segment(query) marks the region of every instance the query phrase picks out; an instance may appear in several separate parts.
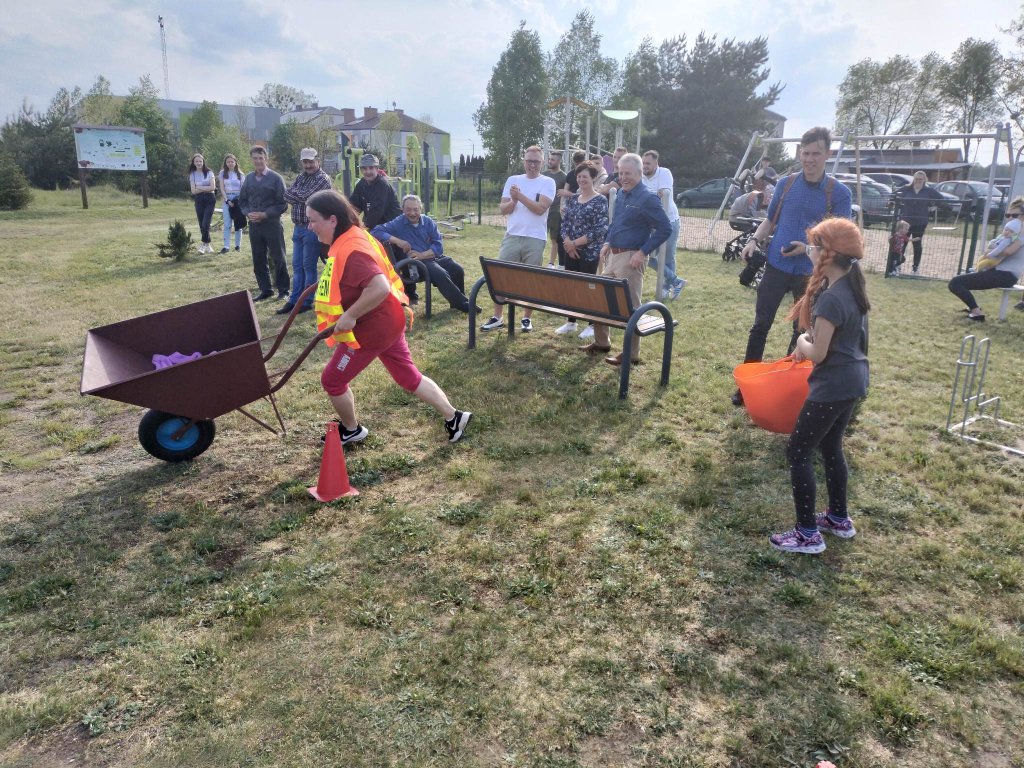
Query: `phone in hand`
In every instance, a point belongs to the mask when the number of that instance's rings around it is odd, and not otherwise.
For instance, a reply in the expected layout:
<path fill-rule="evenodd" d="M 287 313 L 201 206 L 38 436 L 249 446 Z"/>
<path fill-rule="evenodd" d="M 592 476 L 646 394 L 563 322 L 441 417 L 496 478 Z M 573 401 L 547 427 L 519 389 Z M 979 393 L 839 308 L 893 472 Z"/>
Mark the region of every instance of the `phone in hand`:
<path fill-rule="evenodd" d="M 790 245 L 790 246 L 781 250 L 781 254 L 784 256 L 790 256 L 794 255 L 797 251 L 797 245 Z"/>

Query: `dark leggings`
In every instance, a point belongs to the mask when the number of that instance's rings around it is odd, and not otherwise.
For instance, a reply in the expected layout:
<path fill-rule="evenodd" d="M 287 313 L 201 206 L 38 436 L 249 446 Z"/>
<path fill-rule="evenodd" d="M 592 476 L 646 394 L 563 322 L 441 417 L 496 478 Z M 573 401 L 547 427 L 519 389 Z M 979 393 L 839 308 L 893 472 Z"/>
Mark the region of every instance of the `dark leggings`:
<path fill-rule="evenodd" d="M 799 526 L 808 529 L 815 529 L 816 480 L 813 463 L 813 451 L 818 448 L 822 455 L 829 501 L 828 509 L 834 518 L 847 518 L 847 489 L 848 469 L 843 450 L 843 437 L 858 400 L 831 402 L 816 402 L 807 400 L 801 411 L 787 447 L 787 459 L 789 463 L 794 502 Z"/>
<path fill-rule="evenodd" d="M 914 254 L 913 261 L 913 269 L 917 270 L 920 264 L 922 255 L 922 238 L 928 223 L 922 223 L 920 224 L 911 224 L 909 228 L 909 236 L 910 236 Z"/>
<path fill-rule="evenodd" d="M 216 205 L 216 198 L 214 194 L 209 192 L 195 194 L 194 199 L 195 210 L 201 233 L 201 241 L 206 244 L 210 244 L 210 226 L 214 209 Z"/>
<path fill-rule="evenodd" d="M 951 279 L 948 285 L 949 290 L 961 300 L 971 311 L 979 306 L 970 291 L 1012 287 L 1016 282 L 1017 278 L 1010 272 L 996 268 L 978 272 L 961 274 Z"/>

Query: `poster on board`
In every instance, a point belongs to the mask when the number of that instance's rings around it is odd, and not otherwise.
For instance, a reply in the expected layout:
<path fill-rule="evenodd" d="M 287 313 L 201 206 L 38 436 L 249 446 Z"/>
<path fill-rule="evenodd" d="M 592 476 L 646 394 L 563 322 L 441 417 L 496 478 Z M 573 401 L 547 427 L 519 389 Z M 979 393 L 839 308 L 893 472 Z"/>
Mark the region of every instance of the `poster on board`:
<path fill-rule="evenodd" d="M 93 126 L 77 124 L 73 126 L 78 164 L 81 169 L 90 169 L 148 171 L 144 134 L 144 130 L 140 128 L 109 126 Z"/>

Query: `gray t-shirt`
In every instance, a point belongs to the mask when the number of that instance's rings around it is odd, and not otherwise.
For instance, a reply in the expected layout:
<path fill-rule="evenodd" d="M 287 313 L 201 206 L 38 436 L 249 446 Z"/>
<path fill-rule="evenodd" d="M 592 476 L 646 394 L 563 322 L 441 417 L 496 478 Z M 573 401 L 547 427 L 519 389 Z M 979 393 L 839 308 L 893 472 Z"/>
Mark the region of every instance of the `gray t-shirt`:
<path fill-rule="evenodd" d="M 1011 272 L 1019 282 L 1024 272 L 1024 245 L 1016 250 L 1016 252 L 1004 258 L 993 268 L 997 270 Z"/>
<path fill-rule="evenodd" d="M 839 280 L 819 295 L 812 309 L 812 326 L 815 318 L 820 317 L 832 323 L 835 329 L 826 357 L 814 367 L 809 379 L 810 390 L 808 400 L 816 402 L 834 402 L 851 400 L 866 396 L 869 380 L 869 369 L 867 355 L 868 322 L 867 315 L 862 313 L 856 302 L 848 279 L 844 278 Z"/>

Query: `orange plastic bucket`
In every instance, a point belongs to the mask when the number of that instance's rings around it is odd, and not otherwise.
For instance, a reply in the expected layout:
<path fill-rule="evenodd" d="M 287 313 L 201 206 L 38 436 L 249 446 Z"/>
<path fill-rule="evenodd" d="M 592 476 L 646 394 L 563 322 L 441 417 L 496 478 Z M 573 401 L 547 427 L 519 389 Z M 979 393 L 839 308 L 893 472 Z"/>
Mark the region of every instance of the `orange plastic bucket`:
<path fill-rule="evenodd" d="M 783 434 L 791 434 L 809 391 L 808 380 L 813 364 L 806 360 L 797 363 L 788 357 L 774 362 L 756 362 L 744 363 L 734 368 L 734 378 L 743 397 L 744 404 L 753 422 L 765 430 Z"/>

